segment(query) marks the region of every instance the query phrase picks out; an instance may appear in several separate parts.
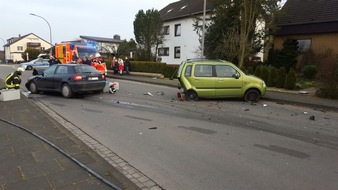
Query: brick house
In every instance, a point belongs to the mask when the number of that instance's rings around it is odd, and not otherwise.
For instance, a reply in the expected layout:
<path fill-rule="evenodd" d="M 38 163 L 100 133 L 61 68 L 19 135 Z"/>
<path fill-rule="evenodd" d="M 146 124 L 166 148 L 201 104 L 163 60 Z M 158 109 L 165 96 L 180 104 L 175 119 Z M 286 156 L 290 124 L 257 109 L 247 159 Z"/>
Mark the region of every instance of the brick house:
<path fill-rule="evenodd" d="M 305 52 L 311 49 L 314 53 L 328 49 L 332 49 L 334 53 L 338 55 L 338 47 L 337 43 L 338 39 L 338 0 L 287 0 L 282 9 L 282 14 L 277 23 L 278 29 L 274 37 L 274 47 L 277 49 L 282 49 L 283 42 L 288 38 L 294 39 L 298 40 L 300 52 Z"/>

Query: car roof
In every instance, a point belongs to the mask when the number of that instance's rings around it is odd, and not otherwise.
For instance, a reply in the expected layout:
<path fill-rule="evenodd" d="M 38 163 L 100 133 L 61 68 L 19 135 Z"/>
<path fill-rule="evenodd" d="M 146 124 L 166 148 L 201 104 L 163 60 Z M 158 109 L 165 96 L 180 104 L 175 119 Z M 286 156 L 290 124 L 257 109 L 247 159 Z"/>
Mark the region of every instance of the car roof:
<path fill-rule="evenodd" d="M 185 62 L 188 63 L 194 63 L 192 64 L 197 63 L 208 64 L 212 63 L 210 64 L 222 64 L 226 63 L 228 64 L 230 63 L 231 65 L 231 62 L 222 60 L 218 60 L 204 59 L 189 59 Z"/>

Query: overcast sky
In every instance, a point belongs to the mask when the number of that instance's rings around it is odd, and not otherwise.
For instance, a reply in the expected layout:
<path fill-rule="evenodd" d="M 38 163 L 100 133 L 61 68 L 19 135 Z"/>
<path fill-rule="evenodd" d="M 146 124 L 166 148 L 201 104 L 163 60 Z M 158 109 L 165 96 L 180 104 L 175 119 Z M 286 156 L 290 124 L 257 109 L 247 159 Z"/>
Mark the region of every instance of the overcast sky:
<path fill-rule="evenodd" d="M 51 26 L 52 32 L 52 40 L 53 44 L 63 41 L 78 39 L 80 35 L 102 37 L 112 38 L 116 34 L 120 35 L 122 39 L 127 39 L 134 38 L 133 29 L 133 22 L 138 11 L 141 10 L 155 9 L 160 10 L 169 4 L 179 0 L 59 0 L 55 1 L 45 0 L 0 0 L 0 37 L 4 40 L 21 35 L 33 33 L 49 42 L 50 37 L 48 24 L 43 19 L 29 14 L 32 13 L 41 16 L 47 20 Z M 3 43 L 0 39 L 0 49 L 3 50 Z"/>

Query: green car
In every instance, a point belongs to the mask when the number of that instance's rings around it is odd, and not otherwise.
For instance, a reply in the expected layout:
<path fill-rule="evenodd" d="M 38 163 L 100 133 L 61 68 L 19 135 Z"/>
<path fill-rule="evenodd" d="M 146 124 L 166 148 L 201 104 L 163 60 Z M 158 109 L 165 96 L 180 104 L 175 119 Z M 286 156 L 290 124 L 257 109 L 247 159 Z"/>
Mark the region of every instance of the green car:
<path fill-rule="evenodd" d="M 179 88 L 183 88 L 183 94 L 187 100 L 198 100 L 199 98 L 232 98 L 237 97 L 242 98 L 246 101 L 258 101 L 260 97 L 265 95 L 266 91 L 266 83 L 261 79 L 251 75 L 247 75 L 232 63 L 225 61 L 218 61 L 212 60 L 201 59 L 197 60 L 189 60 L 182 62 L 179 68 L 177 76 L 180 84 Z M 178 93 L 179 98 L 181 98 L 182 93 Z"/>

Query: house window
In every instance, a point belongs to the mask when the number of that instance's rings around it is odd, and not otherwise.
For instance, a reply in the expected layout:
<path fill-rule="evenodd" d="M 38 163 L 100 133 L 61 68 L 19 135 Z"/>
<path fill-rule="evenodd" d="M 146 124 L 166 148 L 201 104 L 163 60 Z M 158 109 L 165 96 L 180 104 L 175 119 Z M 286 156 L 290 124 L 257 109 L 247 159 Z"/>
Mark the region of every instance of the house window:
<path fill-rule="evenodd" d="M 174 58 L 180 58 L 181 50 L 180 51 L 180 46 L 178 46 L 174 48 L 174 53 L 175 51 Z"/>
<path fill-rule="evenodd" d="M 158 55 L 161 56 L 169 56 L 169 48 L 167 47 L 163 48 L 159 48 L 158 51 Z"/>
<path fill-rule="evenodd" d="M 19 51 L 23 51 L 23 46 L 17 46 L 17 50 Z"/>
<path fill-rule="evenodd" d="M 302 40 L 297 40 L 298 42 L 298 51 L 302 53 L 309 51 L 311 47 L 311 39 L 306 39 Z"/>
<path fill-rule="evenodd" d="M 175 36 L 181 36 L 181 24 L 176 24 L 175 27 Z"/>
<path fill-rule="evenodd" d="M 165 35 L 169 35 L 169 30 L 170 32 L 169 28 L 170 30 L 169 26 L 163 26 L 162 30 L 162 34 Z"/>

